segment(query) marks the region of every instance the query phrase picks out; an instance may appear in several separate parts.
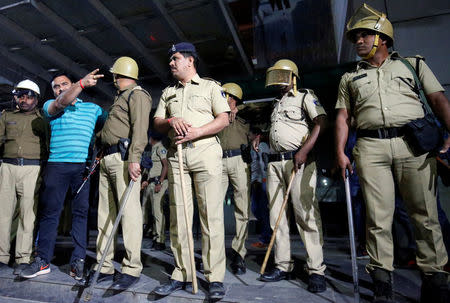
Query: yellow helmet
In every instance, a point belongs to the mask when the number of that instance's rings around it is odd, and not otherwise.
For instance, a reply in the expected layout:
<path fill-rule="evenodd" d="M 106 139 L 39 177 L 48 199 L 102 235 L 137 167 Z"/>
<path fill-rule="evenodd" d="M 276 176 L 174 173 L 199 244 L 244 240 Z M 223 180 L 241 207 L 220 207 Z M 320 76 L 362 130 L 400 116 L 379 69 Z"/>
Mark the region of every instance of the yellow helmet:
<path fill-rule="evenodd" d="M 350 19 L 347 24 L 347 30 L 346 35 L 349 40 L 351 40 L 352 33 L 356 30 L 361 29 L 366 29 L 374 31 L 378 33 L 384 34 L 393 40 L 394 40 L 393 29 L 391 22 L 387 19 L 385 14 L 373 8 L 366 4 L 363 4 L 355 13 Z"/>
<path fill-rule="evenodd" d="M 267 70 L 266 75 L 266 87 L 274 85 L 291 85 L 292 74 L 297 78 L 299 78 L 298 69 L 297 65 L 293 61 L 286 59 L 282 59 L 277 61 L 274 65 Z"/>
<path fill-rule="evenodd" d="M 240 86 L 235 83 L 227 83 L 223 85 L 222 86 L 222 87 L 226 93 L 233 96 L 239 98 L 237 99 L 242 100 L 243 92 Z"/>
<path fill-rule="evenodd" d="M 134 79 L 138 80 L 138 70 L 139 72 L 138 66 L 135 60 L 129 57 L 125 56 L 118 58 L 110 69 L 111 73 L 120 75 L 128 77 Z"/>
<path fill-rule="evenodd" d="M 376 36 L 375 38 L 374 45 L 371 51 L 367 56 L 363 57 L 365 59 L 371 58 L 375 53 L 378 46 L 379 40 L 379 34 L 383 34 L 390 38 L 392 43 L 394 41 L 393 28 L 391 22 L 387 19 L 385 14 L 375 9 L 364 3 L 355 13 L 350 19 L 347 24 L 346 38 L 353 42 L 353 36 L 357 30 L 364 29 L 370 30 L 376 32 Z"/>

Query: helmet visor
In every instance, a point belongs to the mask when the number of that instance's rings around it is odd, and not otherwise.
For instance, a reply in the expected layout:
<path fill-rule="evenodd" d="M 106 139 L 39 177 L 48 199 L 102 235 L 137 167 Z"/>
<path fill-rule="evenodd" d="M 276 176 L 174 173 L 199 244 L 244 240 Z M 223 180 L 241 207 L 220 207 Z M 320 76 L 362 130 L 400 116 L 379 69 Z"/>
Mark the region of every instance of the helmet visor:
<path fill-rule="evenodd" d="M 288 70 L 272 69 L 274 70 L 268 70 L 266 76 L 266 85 L 264 86 L 281 85 L 285 85 L 287 86 L 291 84 L 291 79 L 292 71 Z"/>
<path fill-rule="evenodd" d="M 16 90 L 13 94 L 17 96 L 19 98 L 20 98 L 26 95 L 26 96 L 33 97 L 37 97 L 37 95 L 34 91 L 30 90 L 24 90 L 18 89 L 20 90 Z"/>
<path fill-rule="evenodd" d="M 386 18 L 385 14 L 373 8 L 366 4 L 364 4 L 364 5 L 360 7 L 350 19 L 347 24 L 347 30 L 349 31 L 353 29 L 358 26 L 358 22 L 359 23 L 363 20 L 371 19 L 374 20 L 374 30 L 378 30 L 383 24 L 386 19 Z"/>

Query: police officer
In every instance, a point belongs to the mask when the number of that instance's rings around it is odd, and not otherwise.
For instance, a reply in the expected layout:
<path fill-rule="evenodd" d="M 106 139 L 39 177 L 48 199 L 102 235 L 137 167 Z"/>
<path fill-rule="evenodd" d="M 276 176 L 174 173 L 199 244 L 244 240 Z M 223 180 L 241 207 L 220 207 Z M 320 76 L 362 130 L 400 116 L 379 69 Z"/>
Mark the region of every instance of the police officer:
<path fill-rule="evenodd" d="M 4 149 L 2 155 L 3 163 L 0 167 L 0 203 L 1 207 L 0 216 L 0 267 L 6 267 L 10 257 L 10 237 L 12 221 L 17 202 L 19 206 L 19 221 L 16 239 L 15 258 L 15 267 L 14 274 L 18 274 L 30 261 L 32 249 L 39 186 L 40 182 L 41 161 L 47 159 L 48 151 L 49 128 L 47 123 L 41 115 L 40 111 L 36 108 L 40 92 L 38 85 L 30 80 L 23 80 L 17 84 L 13 92 L 19 108 L 11 112 L 4 112 L 0 119 L 0 148 L 3 144 Z"/>
<path fill-rule="evenodd" d="M 226 83 L 222 87 L 227 96 L 227 100 L 231 110 L 229 114 L 229 125 L 218 134 L 223 151 L 222 180 L 223 197 L 225 197 L 230 180 L 233 187 L 234 201 L 234 211 L 236 226 L 236 234 L 232 241 L 231 269 L 234 274 L 241 275 L 245 273 L 246 269 L 244 260 L 246 253 L 245 243 L 248 236 L 248 223 L 250 204 L 250 171 L 248 163 L 251 162 L 250 149 L 246 155 L 246 149 L 241 150 L 241 146 L 248 144 L 247 136 L 249 132 L 249 124 L 242 118 L 237 116 L 238 110 L 237 105 L 241 103 L 243 93 L 241 87 L 234 83 Z"/>
<path fill-rule="evenodd" d="M 153 132 L 150 137 L 150 143 L 152 147 L 151 158 L 152 166 L 147 175 L 147 180 L 142 182 L 142 187 L 144 188 L 142 208 L 144 224 L 147 224 L 149 214 L 147 209 L 151 208 L 153 219 L 153 228 L 152 228 L 154 235 L 152 247 L 155 250 L 163 250 L 166 248 L 165 241 L 165 220 L 164 209 L 165 193 L 168 187 L 168 181 L 166 177 L 168 170 L 167 151 L 162 142 L 162 135 Z"/>
<path fill-rule="evenodd" d="M 280 89 L 281 99 L 276 99 L 271 118 L 271 124 L 269 138 L 272 153 L 268 155 L 267 188 L 270 206 L 270 223 L 273 230 L 278 217 L 292 170 L 295 170 L 296 174 L 291 187 L 290 196 L 293 206 L 295 221 L 305 247 L 307 254 L 306 268 L 309 275 L 308 291 L 316 293 L 326 291 L 324 272 L 326 267 L 323 263 L 323 242 L 321 221 L 318 203 L 315 193 L 316 181 L 316 166 L 314 156 L 310 153 L 318 137 L 326 122 L 326 113 L 312 90 L 308 89 L 297 90 L 298 69 L 294 62 L 282 58 L 267 70 L 266 81 L 266 86 L 278 85 Z M 261 275 L 261 281 L 272 282 L 286 279 L 293 268 L 294 263 L 291 257 L 288 216 L 288 208 L 286 207 L 279 225 L 275 239 L 275 267 L 272 271 Z M 254 147 L 258 145 L 258 140 L 254 140 Z"/>
<path fill-rule="evenodd" d="M 357 140 L 353 153 L 367 209 L 367 250 L 371 260 L 366 268 L 371 275 L 374 285 L 374 302 L 393 302 L 392 280 L 393 262 L 393 246 L 391 230 L 395 204 L 394 182 L 398 185 L 401 194 L 416 230 L 417 264 L 422 273 L 421 302 L 448 302 L 447 276 L 443 270 L 447 257 L 438 220 L 436 202 L 436 166 L 435 159 L 427 154 L 416 155 L 404 135 L 404 125 L 413 120 L 423 117 L 424 113 L 419 97 L 413 89 L 416 84 L 413 74 L 400 59 L 400 54 L 395 52 L 389 53 L 388 49 L 394 42 L 392 25 L 384 14 L 364 4 L 347 23 L 347 38 L 355 44 L 356 52 L 363 60 L 358 63 L 356 69 L 343 75 L 340 83 L 336 107 L 338 111 L 336 123 L 337 159 L 343 175 L 346 168 L 351 172 L 352 168 L 348 158 L 344 153 L 344 147 L 348 134 L 350 117 L 354 116 L 356 120 Z M 450 130 L 450 106 L 437 79 L 422 59 L 410 58 L 408 62 L 419 68 L 419 78 L 433 111 L 447 129 Z M 442 151 L 447 150 L 450 145 L 450 139 L 446 140 Z"/>
<path fill-rule="evenodd" d="M 99 262 L 103 254 L 107 254 L 103 266 L 100 270 L 100 279 L 112 279 L 114 272 L 114 267 L 112 261 L 114 254 L 114 244 L 105 252 L 106 243 L 111 234 L 112 228 L 120 205 L 121 199 L 131 179 L 140 185 L 141 173 L 140 163 L 141 157 L 148 140 L 147 133 L 152 100 L 149 93 L 137 85 L 138 73 L 138 65 L 131 57 L 119 57 L 110 70 L 113 75 L 115 85 L 118 90 L 116 95 L 107 120 L 100 134 L 101 143 L 104 148 L 104 156 L 100 163 L 99 197 L 98 216 L 97 262 Z M 122 216 L 121 222 L 124 244 L 126 251 L 122 264 L 122 272 L 112 285 L 112 289 L 126 289 L 138 281 L 142 268 L 141 258 L 142 226 L 142 212 L 140 202 L 140 187 L 136 185 L 132 189 Z"/>
<path fill-rule="evenodd" d="M 176 144 L 182 144 L 183 151 L 184 179 L 186 183 L 188 214 L 191 219 L 193 215 L 192 189 L 192 182 L 194 183 L 202 230 L 202 256 L 205 277 L 209 284 L 209 298 L 214 299 L 220 299 L 226 294 L 222 283 L 225 275 L 225 262 L 223 202 L 217 194 L 222 192 L 221 186 L 222 170 L 222 150 L 215 135 L 228 125 L 228 113 L 230 109 L 226 101 L 225 94 L 215 81 L 200 78 L 196 71 L 198 59 L 196 49 L 191 43 L 181 42 L 171 47 L 169 51 L 170 60 L 169 65 L 176 83 L 166 88 L 163 92 L 154 119 L 155 129 L 163 133 L 169 132 L 169 137 L 172 141 L 168 151 L 170 195 L 170 227 L 171 247 L 175 260 L 175 268 L 168 283 L 156 288 L 154 292 L 159 295 L 167 295 L 177 290 L 187 287 L 192 278 L 192 274 L 190 264 L 187 233 L 180 180 L 180 174 Z"/>

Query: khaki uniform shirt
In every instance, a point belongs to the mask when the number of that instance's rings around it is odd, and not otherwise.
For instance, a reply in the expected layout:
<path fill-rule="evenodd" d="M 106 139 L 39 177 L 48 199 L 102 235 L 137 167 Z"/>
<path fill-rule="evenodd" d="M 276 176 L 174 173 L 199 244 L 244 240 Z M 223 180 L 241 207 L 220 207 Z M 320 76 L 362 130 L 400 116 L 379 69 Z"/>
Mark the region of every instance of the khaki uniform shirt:
<path fill-rule="evenodd" d="M 163 165 L 162 164 L 162 160 L 167 158 L 167 151 L 162 142 L 158 142 L 152 147 L 152 151 L 151 158 L 153 165 L 149 173 L 148 178 L 150 178 L 159 177 L 161 174 Z"/>
<path fill-rule="evenodd" d="M 129 147 L 128 156 L 128 162 L 140 163 L 141 156 L 148 141 L 147 133 L 149 124 L 149 119 L 152 102 L 151 97 L 137 87 L 136 83 L 118 92 L 110 109 L 108 118 L 100 134 L 102 145 L 112 146 L 118 143 L 120 138 L 127 138 L 131 139 L 131 143 Z M 132 94 L 128 105 L 128 99 L 131 92 Z"/>
<path fill-rule="evenodd" d="M 38 109 L 34 109 L 34 111 L 30 113 L 25 113 L 18 110 L 11 112 L 4 112 L 0 118 L 0 146 L 4 144 L 3 158 L 14 158 L 37 159 L 46 160 L 48 156 L 49 132 L 48 124 L 41 115 Z"/>
<path fill-rule="evenodd" d="M 336 107 L 337 109 L 344 108 L 351 110 L 356 119 L 356 127 L 359 129 L 373 129 L 393 127 L 400 127 L 413 120 L 424 117 L 424 112 L 419 97 L 412 89 L 415 83 L 413 75 L 403 62 L 391 58 L 398 57 L 398 53 L 392 52 L 386 59 L 380 67 L 372 66 L 366 61 L 362 61 L 358 62 L 356 70 L 343 75 L 340 82 Z M 426 95 L 436 92 L 444 90 L 430 69 L 424 61 L 420 59 L 419 74 L 419 79 L 423 86 Z M 416 58 L 407 58 L 415 69 Z"/>
<path fill-rule="evenodd" d="M 229 107 L 222 89 L 215 81 L 200 78 L 197 73 L 189 82 L 184 85 L 180 82 L 163 90 L 161 98 L 154 116 L 162 119 L 174 117 L 181 117 L 193 127 L 200 127 L 214 120 L 217 115 L 221 113 L 230 111 Z M 173 138 L 176 133 L 171 128 L 168 135 L 171 140 L 173 148 L 175 145 Z M 205 141 L 211 138 L 204 138 L 196 140 L 196 142 Z"/>
<path fill-rule="evenodd" d="M 299 91 L 295 97 L 292 89 L 280 99 L 275 99 L 275 104 L 271 116 L 271 124 L 269 138 L 271 149 L 277 152 L 293 151 L 299 149 L 305 136 L 310 134 L 309 124 L 315 117 L 326 114 L 325 110 L 319 102 L 313 91 L 308 89 Z"/>
<path fill-rule="evenodd" d="M 221 131 L 218 135 L 222 149 L 225 150 L 229 150 L 240 149 L 241 144 L 248 144 L 248 138 L 247 136 L 249 132 L 250 125 L 243 119 L 237 116 L 234 121 Z"/>

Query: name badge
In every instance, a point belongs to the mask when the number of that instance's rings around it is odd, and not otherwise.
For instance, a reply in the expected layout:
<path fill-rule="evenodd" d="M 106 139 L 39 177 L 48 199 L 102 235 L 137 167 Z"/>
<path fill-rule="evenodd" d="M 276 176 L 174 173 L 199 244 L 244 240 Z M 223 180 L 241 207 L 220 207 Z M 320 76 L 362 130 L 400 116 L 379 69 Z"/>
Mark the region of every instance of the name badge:
<path fill-rule="evenodd" d="M 352 80 L 353 83 L 355 81 L 361 79 L 365 77 L 367 77 L 367 73 L 365 73 L 354 77 Z"/>

